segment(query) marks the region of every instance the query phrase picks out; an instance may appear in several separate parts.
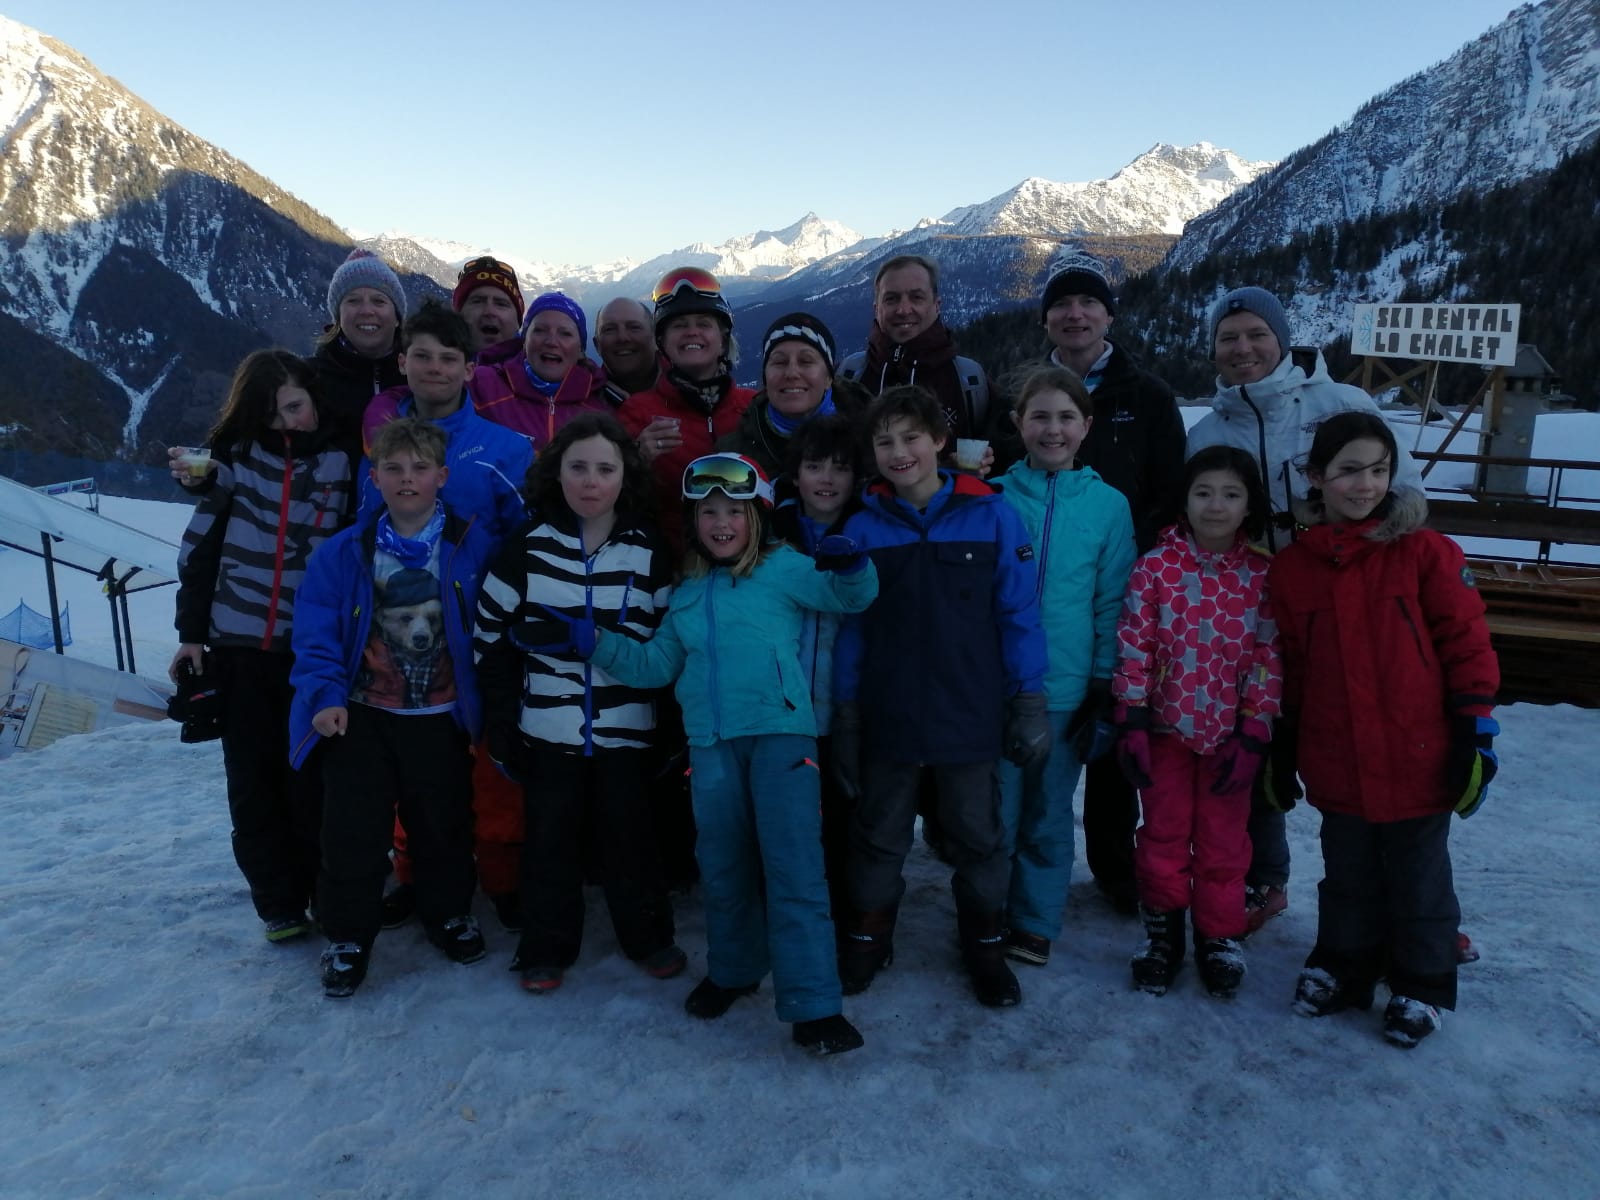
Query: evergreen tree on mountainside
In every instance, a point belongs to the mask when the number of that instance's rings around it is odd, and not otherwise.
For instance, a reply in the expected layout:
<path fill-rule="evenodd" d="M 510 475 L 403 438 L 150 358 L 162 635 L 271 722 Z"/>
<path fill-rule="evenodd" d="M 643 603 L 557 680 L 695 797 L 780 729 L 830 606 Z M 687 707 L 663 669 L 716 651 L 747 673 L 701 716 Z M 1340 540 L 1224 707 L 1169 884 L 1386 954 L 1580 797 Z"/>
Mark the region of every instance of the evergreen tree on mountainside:
<path fill-rule="evenodd" d="M 1593 337 L 1600 293 L 1600 139 L 1545 173 L 1483 194 L 1464 193 L 1441 209 L 1427 210 L 1415 205 L 1335 226 L 1322 224 L 1284 243 L 1247 256 L 1207 258 L 1188 271 L 1148 270 L 1121 283 L 1112 335 L 1183 396 L 1200 399 L 1212 394 L 1214 377 L 1203 332 L 1206 309 L 1223 290 L 1257 283 L 1284 298 L 1309 292 L 1331 293 L 1355 302 L 1512 302 L 1522 304 L 1520 340 L 1537 344 L 1581 405 L 1600 407 L 1600 342 Z M 982 317 L 957 333 L 961 347 L 999 379 L 1049 350 L 1035 308 Z M 1440 397 L 1445 403 L 1463 402 L 1482 380 L 1475 368 L 1440 373 Z M 1356 367 L 1344 336 L 1328 347 L 1330 372 L 1339 379 Z M 1381 265 L 1390 257 L 1402 284 L 1399 294 L 1375 294 L 1372 285 Z"/>

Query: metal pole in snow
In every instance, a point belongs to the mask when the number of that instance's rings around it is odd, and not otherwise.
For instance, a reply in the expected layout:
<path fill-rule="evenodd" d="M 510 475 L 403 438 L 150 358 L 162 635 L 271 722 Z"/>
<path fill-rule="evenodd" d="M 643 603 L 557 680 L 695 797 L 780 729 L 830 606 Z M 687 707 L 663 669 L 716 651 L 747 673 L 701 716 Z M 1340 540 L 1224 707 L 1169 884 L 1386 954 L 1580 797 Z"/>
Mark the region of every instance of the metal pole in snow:
<path fill-rule="evenodd" d="M 47 591 L 55 648 L 57 655 L 64 655 L 64 643 L 58 608 L 58 601 L 50 534 L 41 531 L 42 554 L 46 565 Z"/>

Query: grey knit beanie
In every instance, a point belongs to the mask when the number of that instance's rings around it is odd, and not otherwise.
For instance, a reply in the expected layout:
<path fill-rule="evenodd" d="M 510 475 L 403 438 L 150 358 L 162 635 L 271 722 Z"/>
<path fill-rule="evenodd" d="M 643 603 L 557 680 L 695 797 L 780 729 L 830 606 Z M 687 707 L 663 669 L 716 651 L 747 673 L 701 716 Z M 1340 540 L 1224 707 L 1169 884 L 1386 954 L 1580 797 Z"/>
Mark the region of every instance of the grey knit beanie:
<path fill-rule="evenodd" d="M 1228 292 L 1211 309 L 1209 319 L 1208 355 L 1214 357 L 1218 325 L 1227 317 L 1238 312 L 1249 312 L 1261 318 L 1269 327 L 1278 341 L 1281 355 L 1287 355 L 1291 347 L 1291 338 L 1286 313 L 1278 299 L 1271 293 L 1261 287 L 1247 286 Z"/>
<path fill-rule="evenodd" d="M 355 248 L 333 274 L 327 293 L 327 304 L 331 320 L 336 324 L 339 319 L 339 306 L 344 296 L 356 288 L 367 287 L 383 292 L 389 297 L 399 319 L 403 320 L 406 314 L 406 297 L 400 281 L 393 269 L 369 249 Z"/>

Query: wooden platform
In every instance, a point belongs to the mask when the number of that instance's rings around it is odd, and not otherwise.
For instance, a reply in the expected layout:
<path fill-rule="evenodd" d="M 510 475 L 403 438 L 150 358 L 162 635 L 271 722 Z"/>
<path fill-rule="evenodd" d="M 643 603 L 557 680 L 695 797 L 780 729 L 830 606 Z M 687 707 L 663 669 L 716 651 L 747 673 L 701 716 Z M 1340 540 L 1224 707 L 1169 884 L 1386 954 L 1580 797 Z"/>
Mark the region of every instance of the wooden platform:
<path fill-rule="evenodd" d="M 1513 563 L 1475 558 L 1470 561 L 1486 604 L 1492 641 L 1499 656 L 1502 675 L 1501 702 L 1571 703 L 1585 707 L 1600 707 L 1600 568 Z"/>

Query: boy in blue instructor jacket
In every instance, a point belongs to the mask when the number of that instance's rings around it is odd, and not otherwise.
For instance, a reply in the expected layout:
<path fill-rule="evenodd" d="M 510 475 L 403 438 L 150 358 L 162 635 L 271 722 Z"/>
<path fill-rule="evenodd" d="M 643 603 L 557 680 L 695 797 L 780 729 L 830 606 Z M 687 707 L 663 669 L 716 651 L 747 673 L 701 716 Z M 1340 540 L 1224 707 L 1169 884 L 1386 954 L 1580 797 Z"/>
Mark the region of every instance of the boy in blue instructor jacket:
<path fill-rule="evenodd" d="M 943 413 L 932 396 L 915 385 L 888 389 L 874 403 L 866 419 L 880 482 L 866 490 L 863 510 L 848 521 L 844 532 L 870 553 L 881 583 L 878 598 L 866 612 L 843 623 L 835 646 L 835 761 L 841 787 L 858 798 L 851 830 L 848 878 L 855 909 L 841 940 L 840 975 L 845 994 L 862 991 L 892 958 L 892 934 L 904 885 L 902 866 L 913 841 L 918 779 L 924 767 L 931 768 L 953 877 L 963 958 L 979 1001 L 992 1007 L 1016 1004 L 1021 991 L 1004 958 L 1004 918 L 1010 871 L 1001 819 L 997 767 L 1001 755 L 1024 766 L 1048 753 L 1050 733 L 1043 692 L 1046 652 L 1037 601 L 1037 574 L 1028 533 L 1015 511 L 985 481 L 939 468 L 938 457 L 949 434 Z"/>

